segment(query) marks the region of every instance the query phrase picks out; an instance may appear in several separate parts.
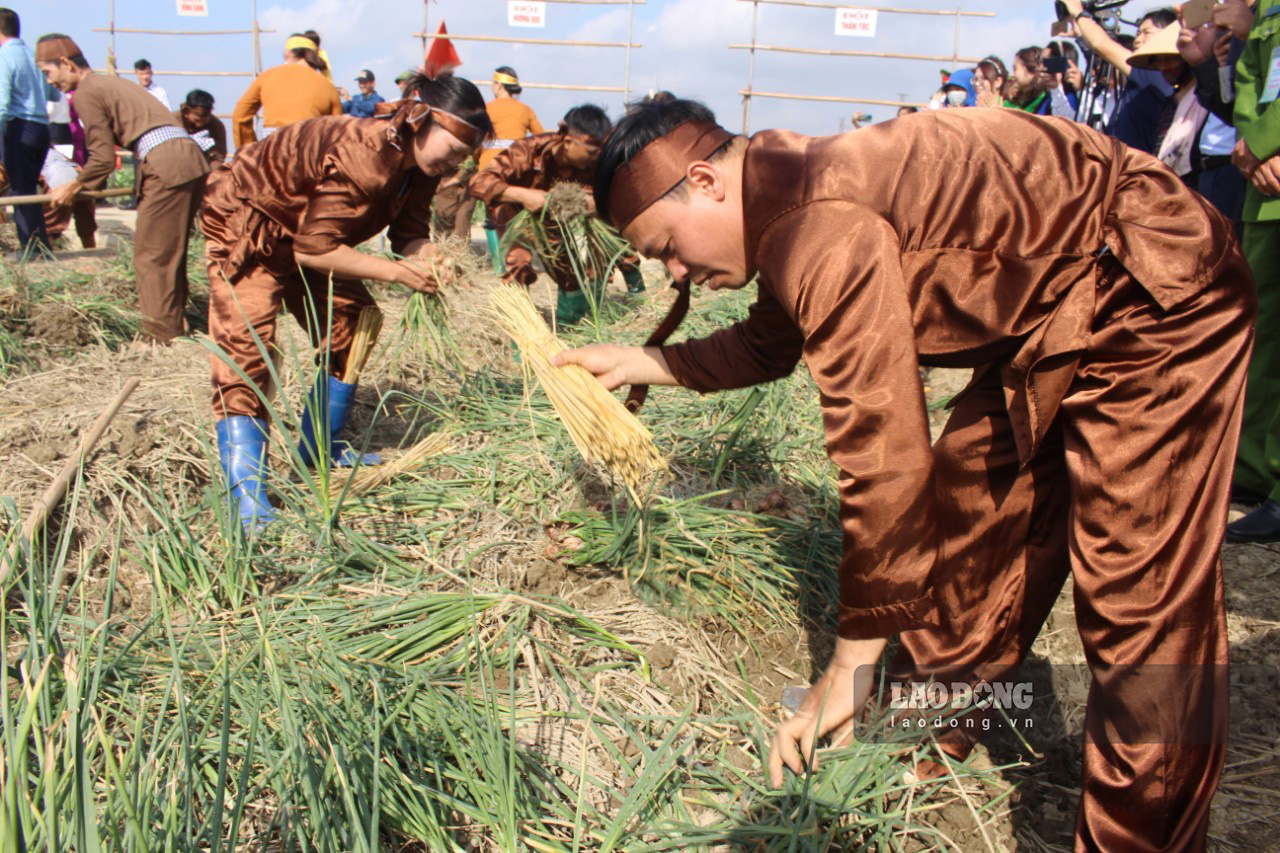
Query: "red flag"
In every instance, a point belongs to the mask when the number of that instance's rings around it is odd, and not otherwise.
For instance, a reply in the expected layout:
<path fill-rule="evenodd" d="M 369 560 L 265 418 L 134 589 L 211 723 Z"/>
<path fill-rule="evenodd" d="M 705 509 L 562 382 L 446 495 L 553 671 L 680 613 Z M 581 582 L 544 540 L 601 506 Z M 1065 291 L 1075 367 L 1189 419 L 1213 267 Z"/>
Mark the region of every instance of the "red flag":
<path fill-rule="evenodd" d="M 442 21 L 425 58 L 424 71 L 428 78 L 434 79 L 440 75 L 461 65 L 462 61 L 447 36 L 446 24 Z"/>

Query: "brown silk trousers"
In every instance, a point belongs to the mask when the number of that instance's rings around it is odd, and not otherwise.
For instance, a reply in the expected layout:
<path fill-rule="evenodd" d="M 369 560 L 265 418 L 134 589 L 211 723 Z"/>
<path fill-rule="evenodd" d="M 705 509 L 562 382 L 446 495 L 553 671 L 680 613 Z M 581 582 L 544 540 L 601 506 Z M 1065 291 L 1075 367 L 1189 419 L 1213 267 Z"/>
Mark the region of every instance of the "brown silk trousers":
<path fill-rule="evenodd" d="M 1197 296 L 1164 312 L 1116 261 L 1101 264 L 1092 337 L 1049 435 L 1026 467 L 1020 467 L 998 370 L 988 370 L 960 398 L 934 452 L 942 546 L 933 578 L 943 628 L 905 632 L 895 670 L 903 677 L 1000 678 L 1025 657 L 1069 574 L 1073 577 L 1077 625 L 1094 678 L 1086 708 L 1082 792 L 1076 827 L 1076 850 L 1137 851 L 1203 850 L 1210 805 L 1224 762 L 1227 725 L 1227 641 L 1220 555 L 1252 333 L 1254 297 L 1250 275 L 1236 260 Z M 964 756 L 970 746 L 961 735 L 941 739 L 949 754 Z"/>
<path fill-rule="evenodd" d="M 185 307 L 188 295 L 188 283 L 186 270 L 188 237 L 201 203 L 206 177 L 171 187 L 162 182 L 150 161 L 151 157 L 160 156 L 158 147 L 140 166 L 141 181 L 135 232 L 134 262 L 144 334 L 163 344 L 185 333 Z"/>
<path fill-rule="evenodd" d="M 329 371 L 341 377 L 361 310 L 376 303 L 361 281 L 334 277 L 330 301 L 328 275 L 301 271 L 281 276 L 260 265 L 250 266 L 234 284 L 228 284 L 217 262 L 209 262 L 210 295 L 209 329 L 212 340 L 248 378 L 248 382 L 219 355 L 212 356 L 212 407 L 215 419 L 238 415 L 266 418 L 267 409 L 257 389 L 265 390 L 271 385 L 269 359 L 274 351 L 278 317 L 283 306 L 309 334 L 313 345 L 320 350 L 329 349 Z"/>

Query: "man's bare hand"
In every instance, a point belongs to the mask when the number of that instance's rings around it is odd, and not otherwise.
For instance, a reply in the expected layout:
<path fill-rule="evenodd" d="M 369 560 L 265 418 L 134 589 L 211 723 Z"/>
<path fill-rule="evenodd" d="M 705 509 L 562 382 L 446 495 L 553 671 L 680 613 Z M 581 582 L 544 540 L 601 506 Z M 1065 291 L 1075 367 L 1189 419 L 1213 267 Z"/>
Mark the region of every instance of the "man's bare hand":
<path fill-rule="evenodd" d="M 1247 177 L 1252 179 L 1254 172 L 1261 163 L 1249 148 L 1245 139 L 1241 137 L 1237 142 L 1232 154 L 1232 163 Z"/>
<path fill-rule="evenodd" d="M 1254 12 L 1245 0 L 1227 0 L 1213 8 L 1212 21 L 1215 26 L 1228 30 L 1236 37 L 1242 39 L 1247 39 L 1254 20 Z"/>
<path fill-rule="evenodd" d="M 820 738 L 848 723 L 866 704 L 874 684 L 874 668 L 886 644 L 886 639 L 852 640 L 837 638 L 835 655 L 820 679 L 810 688 L 795 715 L 780 725 L 774 732 L 767 762 L 770 784 L 779 789 L 785 781 L 784 767 L 797 774 L 817 768 L 815 745 Z"/>
<path fill-rule="evenodd" d="M 81 185 L 74 180 L 51 190 L 49 194 L 51 198 L 49 202 L 52 208 L 56 209 L 64 207 L 72 203 L 76 194 L 81 190 Z"/>
<path fill-rule="evenodd" d="M 439 284 L 432 270 L 426 265 L 413 259 L 406 259 L 395 262 L 399 268 L 395 281 L 413 290 L 424 293 L 436 293 L 439 289 Z"/>
<path fill-rule="evenodd" d="M 1256 189 L 1263 195 L 1269 197 L 1280 197 L 1280 154 L 1262 162 L 1254 171 L 1251 180 Z"/>

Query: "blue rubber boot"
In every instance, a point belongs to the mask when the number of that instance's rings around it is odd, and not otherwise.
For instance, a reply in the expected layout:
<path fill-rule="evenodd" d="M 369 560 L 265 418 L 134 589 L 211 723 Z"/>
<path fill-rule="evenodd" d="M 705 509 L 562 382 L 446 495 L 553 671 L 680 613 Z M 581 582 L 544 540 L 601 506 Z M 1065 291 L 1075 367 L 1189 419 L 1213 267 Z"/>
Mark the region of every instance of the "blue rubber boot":
<path fill-rule="evenodd" d="M 345 441 L 335 441 L 333 437 L 340 433 L 347 424 L 357 384 L 344 382 L 330 375 L 325 375 L 318 380 L 301 415 L 301 429 L 302 437 L 298 447 L 298 451 L 305 465 L 313 467 L 321 449 L 328 454 L 332 465 L 336 467 L 353 467 L 358 460 L 362 466 L 381 465 L 381 457 L 375 453 L 360 454 Z M 322 435 L 317 436 L 317 425 Z"/>
<path fill-rule="evenodd" d="M 268 426 L 264 419 L 239 415 L 218 420 L 215 428 L 221 465 L 228 485 L 228 498 L 246 532 L 256 531 L 275 520 L 275 514 L 268 498 L 265 484 Z"/>

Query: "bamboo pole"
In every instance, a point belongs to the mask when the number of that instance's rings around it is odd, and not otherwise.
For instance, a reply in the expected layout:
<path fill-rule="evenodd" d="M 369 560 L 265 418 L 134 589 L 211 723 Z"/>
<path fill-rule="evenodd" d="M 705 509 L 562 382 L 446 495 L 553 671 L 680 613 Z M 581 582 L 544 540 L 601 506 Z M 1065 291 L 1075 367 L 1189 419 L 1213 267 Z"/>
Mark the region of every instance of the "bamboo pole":
<path fill-rule="evenodd" d="M 734 50 L 769 51 L 810 55 L 841 57 L 864 57 L 886 59 L 916 60 L 938 62 L 980 62 L 981 58 L 927 55 L 869 51 L 820 49 L 744 44 L 729 44 L 728 48 Z"/>
<path fill-rule="evenodd" d="M 532 89 L 601 92 L 618 93 L 624 92 L 624 87 L 567 84 L 531 83 L 520 80 L 521 88 Z M 480 88 L 492 84 L 492 80 L 475 79 L 471 81 Z"/>
<path fill-rule="evenodd" d="M 152 73 L 157 76 L 215 77 L 255 77 L 256 73 L 252 71 L 200 71 L 178 70 L 156 70 Z M 96 72 L 103 73 L 114 73 L 109 70 L 99 69 L 92 69 Z"/>
<path fill-rule="evenodd" d="M 932 16 L 996 17 L 998 13 L 990 12 L 969 12 L 956 9 L 938 10 L 914 9 L 857 5 L 853 5 L 845 3 L 821 2 L 814 0 L 740 0 L 740 2 L 756 2 L 774 5 L 783 5 L 813 8 L 838 9 L 852 9 L 881 12 L 888 14 L 921 15 Z"/>
<path fill-rule="evenodd" d="M 256 33 L 254 29 L 236 30 L 163 30 L 120 28 L 93 28 L 93 32 L 104 32 L 134 34 L 163 35 L 239 35 Z M 275 30 L 260 30 L 260 32 L 275 32 Z"/>
<path fill-rule="evenodd" d="M 457 35 L 449 33 L 446 38 L 456 41 L 471 41 L 557 46 L 625 48 L 630 47 L 641 48 L 643 44 L 627 42 L 605 42 L 518 38 L 487 36 Z M 428 37 L 435 38 L 434 34 L 414 33 L 411 37 L 416 38 Z"/>
<path fill-rule="evenodd" d="M 8 206 L 28 204 L 41 204 L 50 202 L 52 197 L 49 193 L 23 196 L 10 196 L 0 197 L 0 206 Z M 102 191 L 83 191 L 76 194 L 76 198 L 82 198 L 101 199 L 132 195 L 134 191 L 130 188 L 116 188 Z"/>
<path fill-rule="evenodd" d="M 743 98 L 743 135 L 749 134 L 751 103 L 751 94 L 754 84 L 755 48 L 757 40 L 757 32 L 759 9 L 759 2 L 753 2 L 752 11 L 751 52 L 749 58 L 748 80 L 746 92 Z"/>
<path fill-rule="evenodd" d="M 626 55 L 624 77 L 624 104 L 630 101 L 631 79 L 631 48 L 629 45 L 626 50 Z M 633 36 L 634 12 L 634 4 L 635 0 L 629 0 L 628 7 L 627 44 L 631 44 Z"/>
<path fill-rule="evenodd" d="M 251 5 L 251 12 L 253 19 L 253 39 L 254 61 L 254 69 L 256 74 L 260 74 L 263 69 L 261 51 L 260 35 L 262 31 L 259 25 L 259 20 L 257 12 L 257 0 L 252 0 Z"/>
<path fill-rule="evenodd" d="M 862 104 L 899 107 L 904 106 L 913 106 L 919 108 L 927 108 L 929 104 L 921 102 L 910 102 L 873 99 L 854 98 L 839 96 L 806 95 L 755 91 L 741 90 L 738 94 L 761 98 L 842 103 Z"/>
<path fill-rule="evenodd" d="M 12 543 L 0 572 L 0 585 L 4 582 L 17 561 L 17 557 L 24 544 L 29 547 L 54 509 L 63 498 L 72 480 L 85 462 L 111 421 L 141 381 L 135 377 L 128 380 L 125 385 L 99 416 L 82 439 L 76 455 L 68 459 L 58 475 L 46 490 L 25 521 L 18 539 Z"/>

